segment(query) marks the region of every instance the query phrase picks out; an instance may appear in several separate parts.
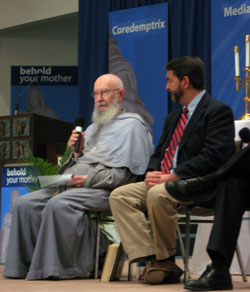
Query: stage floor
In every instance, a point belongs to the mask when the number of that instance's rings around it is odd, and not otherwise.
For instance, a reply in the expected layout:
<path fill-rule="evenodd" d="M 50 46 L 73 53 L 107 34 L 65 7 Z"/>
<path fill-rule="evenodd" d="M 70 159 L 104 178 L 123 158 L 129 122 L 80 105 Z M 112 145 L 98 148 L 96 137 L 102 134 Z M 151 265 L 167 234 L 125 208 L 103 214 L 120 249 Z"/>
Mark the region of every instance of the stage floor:
<path fill-rule="evenodd" d="M 125 265 L 123 272 L 121 281 L 117 282 L 101 282 L 98 280 L 85 280 L 81 279 L 69 280 L 45 280 L 29 281 L 17 279 L 7 279 L 2 276 L 2 272 L 5 266 L 1 265 L 0 268 L 0 292 L 17 292 L 15 291 L 29 292 L 76 292 L 80 291 L 93 292 L 99 291 L 106 292 L 112 292 L 123 291 L 136 292 L 145 291 L 149 292 L 162 291 L 168 292 L 177 291 L 188 291 L 183 288 L 183 278 L 181 283 L 172 285 L 148 285 L 144 284 L 140 281 L 136 281 L 136 266 L 133 265 L 132 269 L 133 273 L 133 280 L 129 282 L 125 279 L 127 279 L 127 268 Z M 233 283 L 235 292 L 240 291 L 245 291 L 250 290 L 250 276 L 248 276 L 248 282 L 243 282 L 241 276 L 233 276 Z M 177 264 L 182 267 L 182 261 L 177 259 Z M 199 277 L 199 275 L 191 275 L 193 280 Z"/>

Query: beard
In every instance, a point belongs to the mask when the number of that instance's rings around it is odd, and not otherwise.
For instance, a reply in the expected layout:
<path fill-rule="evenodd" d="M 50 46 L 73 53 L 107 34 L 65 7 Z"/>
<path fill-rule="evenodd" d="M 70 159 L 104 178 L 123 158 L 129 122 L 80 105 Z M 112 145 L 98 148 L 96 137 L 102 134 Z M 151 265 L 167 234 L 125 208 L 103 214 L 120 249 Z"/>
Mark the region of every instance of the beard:
<path fill-rule="evenodd" d="M 98 108 L 98 104 L 99 105 L 105 104 L 101 102 L 100 103 L 95 105 L 94 110 L 92 114 L 92 121 L 95 123 L 99 125 L 102 125 L 106 124 L 112 120 L 118 113 L 120 108 L 119 107 L 118 100 L 119 99 L 115 98 L 112 104 L 109 105 L 106 110 L 102 111 L 101 112 Z"/>
<path fill-rule="evenodd" d="M 180 104 L 180 101 L 183 95 L 183 92 L 181 88 L 180 87 L 175 91 L 171 92 L 171 98 L 173 102 Z"/>

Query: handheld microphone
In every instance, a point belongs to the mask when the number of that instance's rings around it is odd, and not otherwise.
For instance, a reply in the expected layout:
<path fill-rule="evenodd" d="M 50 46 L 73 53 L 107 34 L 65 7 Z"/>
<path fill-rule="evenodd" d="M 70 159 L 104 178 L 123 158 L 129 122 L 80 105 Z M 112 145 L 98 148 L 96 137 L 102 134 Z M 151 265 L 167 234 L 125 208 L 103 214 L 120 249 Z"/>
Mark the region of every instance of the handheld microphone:
<path fill-rule="evenodd" d="M 75 130 L 77 130 L 78 134 L 78 138 L 74 146 L 74 152 L 76 153 L 80 153 L 80 149 L 81 139 L 82 138 L 81 133 L 83 129 L 84 123 L 84 118 L 81 116 L 79 116 L 75 118 L 74 122 Z"/>
<path fill-rule="evenodd" d="M 243 142 L 246 143 L 250 144 L 250 130 L 246 127 L 242 128 L 239 132 L 239 135 Z"/>

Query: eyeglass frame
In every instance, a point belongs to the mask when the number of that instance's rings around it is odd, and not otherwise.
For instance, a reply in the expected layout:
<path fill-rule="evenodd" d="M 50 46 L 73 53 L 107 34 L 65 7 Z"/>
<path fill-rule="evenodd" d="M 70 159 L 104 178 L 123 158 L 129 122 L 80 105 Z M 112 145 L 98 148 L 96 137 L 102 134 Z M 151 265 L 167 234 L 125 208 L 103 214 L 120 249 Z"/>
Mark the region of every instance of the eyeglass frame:
<path fill-rule="evenodd" d="M 110 92 L 118 90 L 118 91 L 122 88 L 117 88 L 115 89 L 102 89 L 99 91 L 95 91 L 97 92 L 93 91 L 91 94 L 94 99 L 98 94 L 101 94 L 101 96 L 107 96 Z"/>

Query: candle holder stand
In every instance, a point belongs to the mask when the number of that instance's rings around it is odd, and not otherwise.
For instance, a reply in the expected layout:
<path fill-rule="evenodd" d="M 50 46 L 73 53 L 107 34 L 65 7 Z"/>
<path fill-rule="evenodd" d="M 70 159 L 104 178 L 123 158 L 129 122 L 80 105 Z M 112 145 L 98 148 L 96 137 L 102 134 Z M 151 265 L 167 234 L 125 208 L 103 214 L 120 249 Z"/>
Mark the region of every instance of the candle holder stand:
<path fill-rule="evenodd" d="M 243 99 L 245 103 L 245 112 L 240 118 L 239 116 L 239 120 L 250 120 L 249 105 L 250 101 L 249 92 L 250 76 L 249 75 L 250 71 L 250 67 L 245 67 L 244 71 L 246 72 L 246 75 L 244 79 L 243 80 L 239 77 L 241 76 L 237 76 L 233 79 L 236 81 L 236 92 L 240 90 L 244 85 L 245 87 L 245 96 Z"/>

